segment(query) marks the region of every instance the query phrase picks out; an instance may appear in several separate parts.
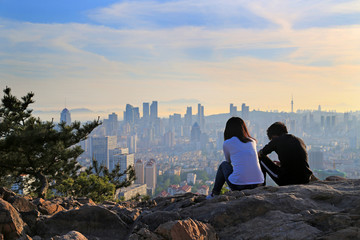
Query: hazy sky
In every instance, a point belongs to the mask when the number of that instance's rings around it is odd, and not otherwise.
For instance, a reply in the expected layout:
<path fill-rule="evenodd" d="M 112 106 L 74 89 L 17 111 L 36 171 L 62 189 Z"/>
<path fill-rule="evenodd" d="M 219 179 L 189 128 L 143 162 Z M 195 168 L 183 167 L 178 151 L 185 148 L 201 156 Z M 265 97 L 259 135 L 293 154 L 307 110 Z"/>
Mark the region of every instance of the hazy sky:
<path fill-rule="evenodd" d="M 121 117 L 126 103 L 141 107 L 143 102 L 159 101 L 159 113 L 164 116 L 174 112 L 184 114 L 187 106 L 192 106 L 195 115 L 197 102 L 205 105 L 205 115 L 229 111 L 229 104 L 233 103 L 239 107 L 245 102 L 251 109 L 290 111 L 290 99 L 294 96 L 295 109 L 317 109 L 319 104 L 326 110 L 348 111 L 360 110 L 360 1 L 322 0 L 281 1 L 257 0 L 205 0 L 155 1 L 139 0 L 125 1 L 103 0 L 63 0 L 59 1 L 39 0 L 0 0 L 0 87 L 10 86 L 18 97 L 33 90 L 36 102 L 32 107 L 36 110 L 60 110 L 66 105 L 69 109 L 85 108 L 106 113 L 117 112 Z"/>

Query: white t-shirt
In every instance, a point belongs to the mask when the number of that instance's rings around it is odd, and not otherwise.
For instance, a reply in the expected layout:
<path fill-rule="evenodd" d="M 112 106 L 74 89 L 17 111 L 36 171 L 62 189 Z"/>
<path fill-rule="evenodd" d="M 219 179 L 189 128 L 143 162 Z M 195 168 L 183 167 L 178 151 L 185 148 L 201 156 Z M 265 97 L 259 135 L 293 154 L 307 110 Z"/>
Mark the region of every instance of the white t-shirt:
<path fill-rule="evenodd" d="M 232 175 L 231 173 L 228 180 L 235 185 L 240 185 L 259 184 L 264 182 L 264 177 L 260 167 L 256 147 L 256 142 L 252 141 L 245 143 L 241 142 L 237 137 L 233 137 L 225 141 L 224 140 L 223 148 L 224 154 L 227 161 L 231 162 L 233 169 Z"/>

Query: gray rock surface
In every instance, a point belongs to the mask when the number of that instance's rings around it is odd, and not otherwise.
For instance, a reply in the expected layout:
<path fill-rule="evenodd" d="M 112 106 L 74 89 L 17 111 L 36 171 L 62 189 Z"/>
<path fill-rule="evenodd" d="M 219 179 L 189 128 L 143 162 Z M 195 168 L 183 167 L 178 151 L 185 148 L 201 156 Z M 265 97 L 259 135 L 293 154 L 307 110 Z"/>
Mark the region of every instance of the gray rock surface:
<path fill-rule="evenodd" d="M 74 236 L 68 233 L 74 230 L 89 240 L 126 239 L 136 240 L 145 239 L 153 240 L 176 239 L 311 239 L 317 240 L 360 239 L 360 180 L 350 180 L 339 178 L 328 178 L 332 181 L 319 181 L 304 185 L 297 185 L 278 187 L 265 186 L 250 190 L 230 192 L 207 201 L 204 196 L 199 196 L 191 193 L 163 198 L 158 198 L 145 202 L 124 202 L 120 203 L 108 202 L 96 206 L 90 199 L 57 199 L 49 200 L 37 199 L 33 200 L 16 196 L 10 191 L 0 188 L 0 238 L 8 239 L 8 232 L 12 231 L 12 236 L 21 237 L 25 239 L 56 239 Z M 62 210 L 55 214 L 50 211 L 40 211 L 45 204 L 51 207 L 64 206 Z M 10 215 L 16 217 L 18 224 L 11 224 Z M 26 225 L 23 220 L 31 227 L 26 237 Z M 32 211 L 19 213 L 20 209 Z M 16 207 L 11 206 L 10 202 L 16 198 L 13 202 Z M 20 227 L 14 230 L 15 225 Z M 31 210 L 35 205 L 36 209 Z"/>
<path fill-rule="evenodd" d="M 116 213 L 101 207 L 84 205 L 82 208 L 60 212 L 48 218 L 45 218 L 38 222 L 36 230 L 36 234 L 44 238 L 59 235 L 63 235 L 73 230 L 78 231 L 88 238 L 98 238 L 106 240 L 124 239 L 128 231 L 128 225 L 122 221 L 120 217 Z"/>

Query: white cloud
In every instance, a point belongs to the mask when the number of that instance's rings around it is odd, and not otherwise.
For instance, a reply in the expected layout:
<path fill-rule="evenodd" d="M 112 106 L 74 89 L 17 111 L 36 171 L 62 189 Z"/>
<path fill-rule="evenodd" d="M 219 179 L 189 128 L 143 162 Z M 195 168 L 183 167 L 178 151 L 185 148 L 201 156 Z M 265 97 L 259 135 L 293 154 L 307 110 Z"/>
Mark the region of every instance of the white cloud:
<path fill-rule="evenodd" d="M 135 24 L 143 14 L 196 11 L 204 9 L 218 15 L 238 4 L 257 15 L 265 18 L 281 27 L 268 29 L 234 28 L 213 29 L 205 26 L 183 26 L 168 28 L 142 28 L 124 29 L 86 24 L 40 24 L 16 22 L 0 20 L 0 85 L 9 85 L 17 88 L 33 90 L 37 95 L 38 106 L 47 106 L 62 105 L 64 97 L 71 96 L 74 107 L 92 107 L 96 110 L 111 106 L 122 106 L 128 103 L 141 106 L 141 101 L 157 100 L 165 102 L 174 99 L 197 99 L 203 103 L 210 104 L 207 108 L 223 106 L 226 110 L 229 102 L 246 101 L 251 105 L 260 107 L 267 103 L 270 108 L 285 108 L 289 104 L 284 102 L 292 93 L 303 103 L 303 107 L 319 104 L 315 95 L 321 95 L 324 100 L 344 102 L 348 98 L 353 100 L 344 103 L 356 108 L 354 103 L 360 102 L 358 78 L 360 74 L 360 62 L 357 58 L 360 54 L 360 27 L 355 26 L 297 29 L 292 28 L 293 24 L 309 16 L 332 11 L 332 7 L 320 0 L 314 8 L 314 12 L 308 12 L 311 4 L 300 5 L 302 1 L 287 2 L 279 1 L 268 3 L 264 1 L 224 1 L 222 9 L 217 12 L 215 1 L 209 1 L 207 8 L 202 8 L 206 1 L 180 1 L 163 4 L 155 2 L 145 2 L 131 1 L 97 11 L 97 18 L 105 17 L 105 12 L 110 20 L 123 17 L 128 21 L 132 16 Z M 289 47 L 289 52 L 275 58 L 242 53 L 256 49 L 259 53 L 265 49 L 275 51 Z M 207 56 L 200 57 L 194 56 L 197 49 L 204 49 L 209 52 Z M 344 5 L 342 11 L 348 11 L 349 5 Z"/>

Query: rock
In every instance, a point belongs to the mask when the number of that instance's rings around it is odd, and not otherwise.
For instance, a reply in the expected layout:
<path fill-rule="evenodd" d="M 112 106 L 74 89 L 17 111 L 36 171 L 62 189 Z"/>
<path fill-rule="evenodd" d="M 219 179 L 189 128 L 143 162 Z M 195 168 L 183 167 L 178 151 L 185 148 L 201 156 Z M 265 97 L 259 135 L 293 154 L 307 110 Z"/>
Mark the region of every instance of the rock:
<path fill-rule="evenodd" d="M 350 228 L 343 229 L 338 231 L 319 238 L 317 239 L 320 240 L 336 240 L 343 239 L 341 240 L 350 239 L 360 239 L 360 228 L 356 227 L 348 227 Z"/>
<path fill-rule="evenodd" d="M 36 210 L 31 210 L 33 211 L 26 212 L 22 212 L 20 213 L 23 221 L 29 226 L 31 232 L 33 232 L 36 228 L 36 224 L 39 219 L 40 215 L 40 212 Z"/>
<path fill-rule="evenodd" d="M 110 210 L 115 211 L 120 218 L 125 222 L 128 224 L 132 224 L 140 215 L 141 211 L 138 209 L 127 208 L 120 205 L 117 205 L 110 208 Z"/>
<path fill-rule="evenodd" d="M 56 236 L 51 239 L 53 240 L 88 240 L 84 235 L 76 231 L 71 231 L 66 234 L 61 236 Z"/>
<path fill-rule="evenodd" d="M 25 237 L 26 235 L 27 226 L 26 225 L 22 220 L 19 213 L 16 210 L 11 204 L 6 201 L 2 199 L 0 199 L 0 232 L 6 240 L 11 239 L 17 239 L 21 237 Z"/>
<path fill-rule="evenodd" d="M 326 178 L 325 181 L 345 181 L 348 179 L 338 176 L 330 176 Z"/>
<path fill-rule="evenodd" d="M 148 225 L 150 230 L 154 230 L 160 225 L 167 222 L 181 219 L 181 217 L 179 213 L 177 212 L 157 211 L 156 211 L 149 214 L 142 216 L 140 221 Z"/>
<path fill-rule="evenodd" d="M 16 194 L 12 191 L 6 188 L 2 187 L 0 187 L 0 198 L 1 198 L 6 201 L 7 201 L 12 197 L 16 196 Z"/>
<path fill-rule="evenodd" d="M 92 199 L 86 198 L 77 198 L 76 201 L 80 202 L 78 203 L 94 206 L 96 206 L 96 204 L 94 203 Z"/>
<path fill-rule="evenodd" d="M 141 228 L 138 232 L 131 234 L 128 239 L 131 240 L 164 240 L 166 239 L 156 234 L 145 228 Z"/>
<path fill-rule="evenodd" d="M 50 201 L 45 200 L 41 198 L 40 198 L 33 200 L 33 203 L 37 205 L 38 211 L 45 215 L 52 215 L 65 210 L 66 209 L 59 204 L 55 203 L 53 203 Z"/>
<path fill-rule="evenodd" d="M 58 235 L 62 235 L 73 230 L 80 232 L 88 238 L 93 238 L 97 237 L 103 240 L 117 239 L 121 239 L 128 234 L 129 228 L 114 212 L 98 206 L 92 206 L 84 205 L 82 208 L 60 212 L 48 218 L 43 219 L 38 222 L 36 229 L 37 235 L 46 238 Z"/>
<path fill-rule="evenodd" d="M 76 200 L 71 197 L 66 197 L 68 198 L 56 198 L 51 200 L 51 202 L 56 204 L 60 205 L 67 210 L 71 210 L 72 209 L 81 207 L 84 204 L 82 204 Z"/>
<path fill-rule="evenodd" d="M 36 205 L 31 202 L 28 198 L 17 196 L 13 196 L 15 197 L 11 197 L 8 202 L 11 203 L 14 208 L 19 212 L 28 212 L 32 211 L 36 209 Z"/>
<path fill-rule="evenodd" d="M 212 240 L 219 239 L 214 229 L 211 225 L 203 223 L 196 220 L 188 219 L 186 220 L 180 220 L 168 222 L 159 226 L 155 232 L 161 235 L 167 239 L 178 240 Z"/>

